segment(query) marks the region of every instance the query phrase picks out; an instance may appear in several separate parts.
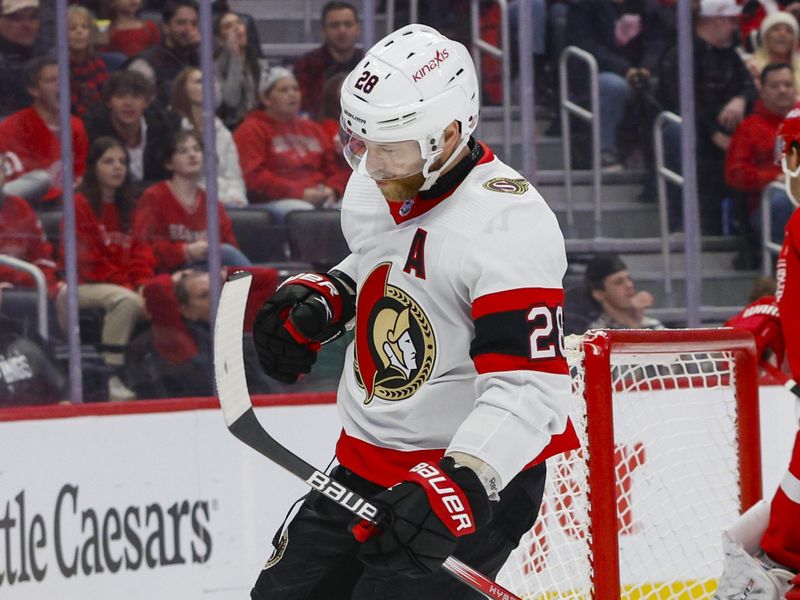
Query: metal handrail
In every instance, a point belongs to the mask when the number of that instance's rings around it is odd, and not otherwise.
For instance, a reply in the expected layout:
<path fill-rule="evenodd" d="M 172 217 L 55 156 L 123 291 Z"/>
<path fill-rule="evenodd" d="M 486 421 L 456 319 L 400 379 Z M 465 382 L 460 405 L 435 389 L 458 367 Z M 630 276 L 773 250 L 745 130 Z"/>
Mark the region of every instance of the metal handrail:
<path fill-rule="evenodd" d="M 591 124 L 592 137 L 592 177 L 594 212 L 594 233 L 596 238 L 601 237 L 602 227 L 601 198 L 600 130 L 599 117 L 599 89 L 597 61 L 591 53 L 574 46 L 568 46 L 563 51 L 559 60 L 560 116 L 562 127 L 566 201 L 567 205 L 567 236 L 576 237 L 572 183 L 571 150 L 569 116 L 572 115 Z M 578 59 L 586 63 L 590 72 L 590 111 L 569 100 L 569 89 L 567 73 L 567 64 L 570 58 Z"/>
<path fill-rule="evenodd" d="M 682 123 L 681 117 L 669 111 L 662 111 L 656 118 L 653 125 L 653 135 L 655 150 L 657 184 L 660 224 L 660 233 L 662 248 L 665 293 L 670 299 L 673 292 L 672 283 L 671 255 L 669 241 L 669 227 L 667 205 L 666 182 L 683 187 L 684 179 L 682 175 L 666 167 L 664 162 L 663 125 L 669 121 L 681 127 Z"/>
<path fill-rule="evenodd" d="M 782 244 L 777 244 L 771 240 L 771 207 L 770 198 L 772 190 L 783 190 L 784 186 L 780 183 L 776 182 L 772 182 L 762 191 L 760 207 L 761 213 L 762 257 L 762 274 L 766 276 L 772 275 L 775 262 L 773 256 L 779 255 L 782 248 Z"/>
<path fill-rule="evenodd" d="M 481 74 L 480 61 L 481 53 L 485 52 L 501 61 L 502 71 L 504 143 L 504 160 L 510 160 L 512 143 L 511 98 L 511 78 L 509 50 L 509 40 L 508 5 L 507 0 L 495 0 L 500 9 L 501 24 L 500 47 L 495 46 L 480 38 L 480 29 L 479 10 L 480 0 L 471 0 L 471 22 L 472 56 L 479 79 Z"/>
<path fill-rule="evenodd" d="M 386 14 L 385 18 L 386 22 L 386 34 L 389 34 L 395 30 L 395 0 L 386 0 L 385 7 Z M 409 0 L 409 23 L 419 23 L 419 0 Z"/>
<path fill-rule="evenodd" d="M 29 262 L 4 254 L 0 254 L 0 265 L 4 265 L 13 269 L 24 272 L 32 276 L 35 282 L 37 313 L 37 326 L 39 334 L 44 340 L 48 339 L 47 291 L 47 285 L 45 277 L 40 268 Z"/>

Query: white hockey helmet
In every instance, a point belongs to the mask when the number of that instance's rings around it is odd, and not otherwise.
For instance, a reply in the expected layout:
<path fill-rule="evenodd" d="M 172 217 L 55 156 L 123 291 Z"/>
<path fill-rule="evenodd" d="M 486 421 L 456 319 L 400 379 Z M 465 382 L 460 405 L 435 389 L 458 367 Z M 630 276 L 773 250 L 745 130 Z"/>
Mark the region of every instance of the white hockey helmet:
<path fill-rule="evenodd" d="M 434 184 L 440 173 L 467 143 L 478 122 L 479 110 L 479 88 L 472 57 L 463 45 L 447 38 L 431 27 L 418 24 L 410 24 L 385 37 L 373 46 L 346 79 L 341 90 L 341 135 L 345 157 L 354 171 L 380 180 L 397 179 L 422 172 L 426 179 L 422 189 L 428 189 Z M 461 130 L 461 142 L 447 162 L 434 172 L 430 169 L 442 152 L 443 131 L 452 121 L 459 121 Z M 382 155 L 381 164 L 376 164 L 378 152 Z M 369 152 L 373 153 L 372 160 L 368 160 Z M 401 159 L 393 161 L 392 154 Z"/>

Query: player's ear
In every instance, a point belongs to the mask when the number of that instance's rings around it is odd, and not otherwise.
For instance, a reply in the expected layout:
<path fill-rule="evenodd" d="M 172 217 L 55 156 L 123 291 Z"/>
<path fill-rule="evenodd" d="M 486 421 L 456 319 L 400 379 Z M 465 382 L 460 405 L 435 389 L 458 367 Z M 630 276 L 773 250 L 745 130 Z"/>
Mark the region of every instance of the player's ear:
<path fill-rule="evenodd" d="M 597 289 L 592 289 L 591 292 L 591 297 L 597 302 L 602 304 L 605 298 L 605 294 L 603 290 Z"/>
<path fill-rule="evenodd" d="M 444 147 L 449 150 L 455 148 L 458 144 L 461 138 L 460 129 L 460 124 L 456 121 L 452 121 L 444 130 L 443 135 Z"/>
<path fill-rule="evenodd" d="M 800 164 L 800 146 L 796 142 L 792 142 L 787 152 L 786 162 L 789 169 L 794 171 Z"/>

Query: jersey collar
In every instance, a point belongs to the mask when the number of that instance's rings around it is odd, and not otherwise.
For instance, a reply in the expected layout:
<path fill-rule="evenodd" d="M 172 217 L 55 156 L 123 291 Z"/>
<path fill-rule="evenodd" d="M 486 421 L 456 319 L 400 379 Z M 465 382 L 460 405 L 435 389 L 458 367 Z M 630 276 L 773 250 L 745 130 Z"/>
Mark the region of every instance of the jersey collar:
<path fill-rule="evenodd" d="M 445 174 L 441 176 L 435 184 L 428 190 L 419 192 L 413 200 L 402 203 L 386 201 L 391 214 L 396 224 L 400 224 L 404 222 L 415 218 L 427 212 L 452 195 L 475 166 L 487 163 L 494 159 L 494 155 L 491 149 L 484 143 L 471 138 L 467 144 L 471 152 Z"/>

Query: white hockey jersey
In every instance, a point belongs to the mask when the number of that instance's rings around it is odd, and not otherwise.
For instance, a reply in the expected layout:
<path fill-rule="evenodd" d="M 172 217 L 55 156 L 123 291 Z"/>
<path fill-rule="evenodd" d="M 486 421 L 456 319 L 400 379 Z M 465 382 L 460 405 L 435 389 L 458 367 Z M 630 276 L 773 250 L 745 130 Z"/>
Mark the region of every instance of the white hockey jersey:
<path fill-rule="evenodd" d="M 338 388 L 338 406 L 344 429 L 337 445 L 337 457 L 341 465 L 380 485 L 389 486 L 401 481 L 408 470 L 423 460 L 436 462 L 447 451 L 460 451 L 479 458 L 495 469 L 503 486 L 528 465 L 577 446 L 577 437 L 566 415 L 571 383 L 564 354 L 562 278 L 567 265 L 563 238 L 553 212 L 530 184 L 483 145 L 472 153 L 478 162 L 441 196 L 404 203 L 387 203 L 373 180 L 354 174 L 349 181 L 342 206 L 342 228 L 352 254 L 336 267 L 354 280 L 358 291 L 354 341 L 347 350 L 344 371 Z"/>

